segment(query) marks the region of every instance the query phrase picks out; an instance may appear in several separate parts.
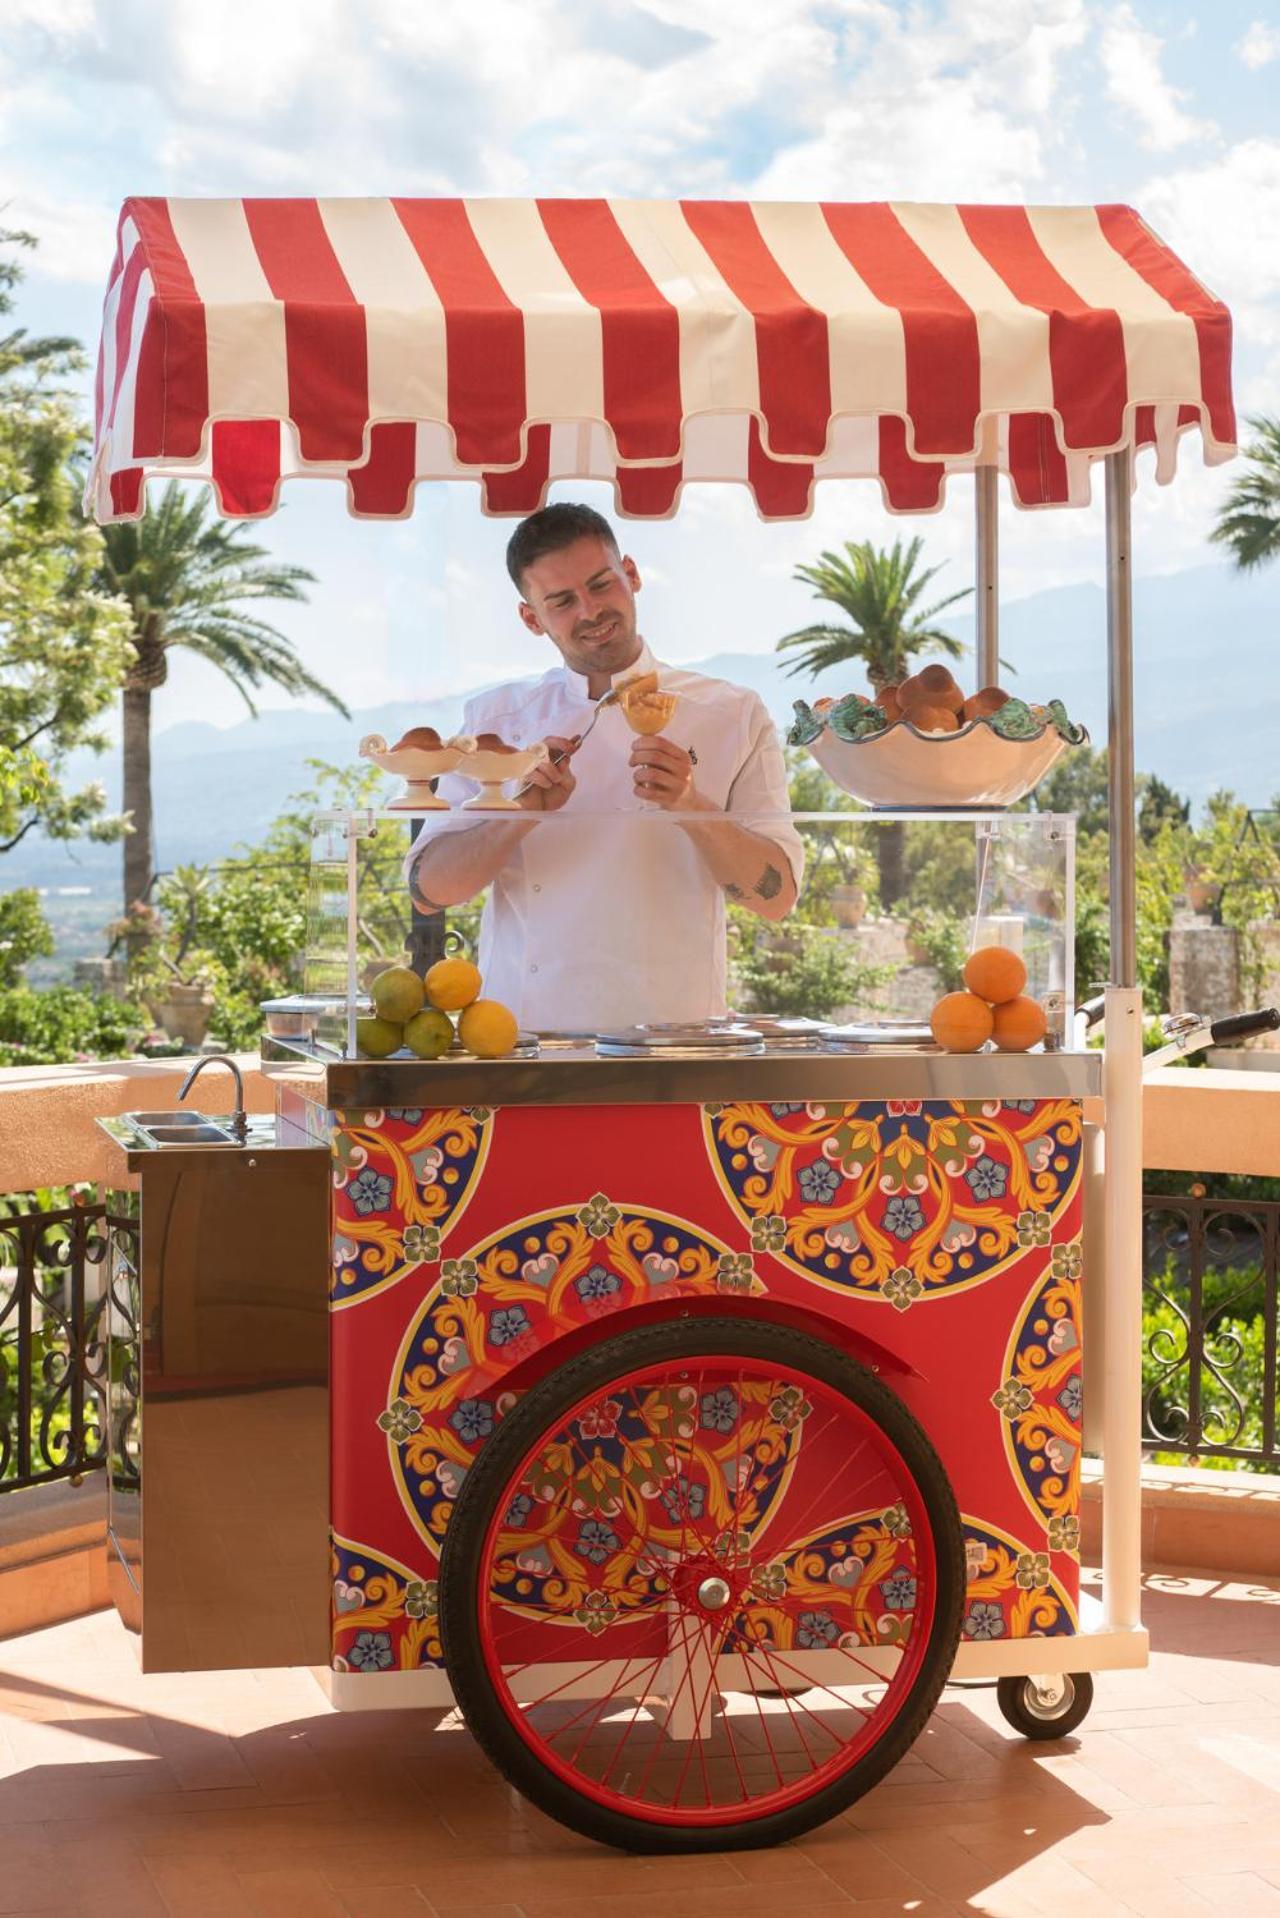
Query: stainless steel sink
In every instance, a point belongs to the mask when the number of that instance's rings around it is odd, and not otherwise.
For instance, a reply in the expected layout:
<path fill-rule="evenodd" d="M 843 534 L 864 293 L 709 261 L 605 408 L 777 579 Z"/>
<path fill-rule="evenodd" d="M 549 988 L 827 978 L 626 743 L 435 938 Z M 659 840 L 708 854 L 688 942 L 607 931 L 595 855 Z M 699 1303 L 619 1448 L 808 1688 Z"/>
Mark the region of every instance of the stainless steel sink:
<path fill-rule="evenodd" d="M 180 1127 L 185 1128 L 216 1123 L 200 1111 L 138 1111 L 126 1113 L 122 1116 L 137 1126 L 149 1129 L 155 1126 Z"/>
<path fill-rule="evenodd" d="M 139 1130 L 157 1146 L 172 1145 L 230 1145 L 236 1143 L 230 1132 L 206 1121 L 196 1121 L 191 1123 L 140 1126 Z"/>

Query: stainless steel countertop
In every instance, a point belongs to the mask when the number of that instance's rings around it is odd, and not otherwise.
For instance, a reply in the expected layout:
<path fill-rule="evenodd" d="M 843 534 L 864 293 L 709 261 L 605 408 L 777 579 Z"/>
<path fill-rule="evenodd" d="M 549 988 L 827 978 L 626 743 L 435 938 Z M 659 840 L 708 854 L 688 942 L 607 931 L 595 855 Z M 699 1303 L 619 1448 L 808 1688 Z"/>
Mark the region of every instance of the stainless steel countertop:
<path fill-rule="evenodd" d="M 707 1103 L 899 1099 L 985 1100 L 1095 1097 L 1101 1093 L 1102 1055 L 1098 1052 L 963 1055 L 884 1050 L 862 1053 L 787 1052 L 731 1057 L 602 1059 L 589 1047 L 554 1050 L 537 1059 L 339 1060 L 302 1039 L 265 1038 L 260 1047 L 264 1072 L 314 1086 L 314 1095 L 329 1107 L 381 1106 Z"/>
<path fill-rule="evenodd" d="M 129 1172 L 134 1173 L 165 1160 L 185 1164 L 214 1155 L 220 1157 L 254 1155 L 268 1153 L 324 1150 L 322 1143 L 279 1145 L 276 1139 L 276 1122 L 273 1114 L 251 1113 L 247 1115 L 246 1136 L 243 1143 L 231 1140 L 224 1144 L 155 1144 L 125 1119 L 113 1116 L 97 1118 L 96 1123 L 123 1154 Z M 219 1115 L 219 1122 L 225 1122 L 227 1115 Z"/>

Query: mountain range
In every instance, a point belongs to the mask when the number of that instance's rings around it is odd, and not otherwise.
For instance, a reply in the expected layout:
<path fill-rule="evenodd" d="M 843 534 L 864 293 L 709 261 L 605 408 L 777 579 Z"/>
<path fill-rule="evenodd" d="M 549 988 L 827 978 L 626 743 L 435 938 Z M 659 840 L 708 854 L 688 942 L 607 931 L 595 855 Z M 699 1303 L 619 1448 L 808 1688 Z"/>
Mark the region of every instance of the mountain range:
<path fill-rule="evenodd" d="M 1280 782 L 1280 576 L 1234 573 L 1220 566 L 1206 566 L 1135 582 L 1136 757 L 1139 769 L 1154 772 L 1198 803 L 1222 786 L 1259 808 L 1268 805 Z M 350 764 L 362 735 L 377 731 L 392 739 L 410 723 L 430 723 L 446 734 L 460 729 L 465 693 L 410 708 L 392 704 L 354 712 L 350 722 L 327 710 L 273 709 L 225 729 L 192 720 L 158 730 L 153 740 L 153 777 L 159 866 L 215 860 L 238 844 L 259 838 L 290 796 L 310 784 L 307 758 Z M 1057 587 L 1007 603 L 1001 611 L 1000 651 L 1014 671 L 1005 676 L 1010 689 L 1032 700 L 1059 697 L 1100 745 L 1106 738 L 1105 598 L 1100 585 L 1084 583 Z M 0 861 L 0 885 L 114 887 L 119 869 L 118 847 L 40 843 L 34 836 Z M 777 655 L 726 651 L 682 664 L 756 689 L 781 725 L 789 720 L 792 701 L 862 686 L 856 666 L 813 679 L 785 676 Z M 102 778 L 113 805 L 119 805 L 119 755 L 79 755 L 71 771 L 78 778 Z M 973 620 L 952 619 L 948 626 L 965 645 L 972 645 Z M 972 678 L 972 665 L 959 665 L 958 677 Z"/>

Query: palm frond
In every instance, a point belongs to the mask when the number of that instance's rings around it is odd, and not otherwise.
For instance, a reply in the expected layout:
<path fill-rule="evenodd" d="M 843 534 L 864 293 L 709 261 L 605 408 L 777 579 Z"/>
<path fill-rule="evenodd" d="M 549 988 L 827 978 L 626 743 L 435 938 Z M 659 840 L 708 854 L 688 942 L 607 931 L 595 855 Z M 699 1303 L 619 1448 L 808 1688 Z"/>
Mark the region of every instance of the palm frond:
<path fill-rule="evenodd" d="M 1257 437 L 1243 449 L 1250 467 L 1236 479 L 1229 490 L 1209 538 L 1228 548 L 1237 569 L 1246 572 L 1280 557 L 1280 418 L 1258 415 L 1247 422 Z"/>
<path fill-rule="evenodd" d="M 879 549 L 870 542 L 847 541 L 841 551 L 822 550 L 816 562 L 796 566 L 793 577 L 812 588 L 814 597 L 837 607 L 851 621 L 848 628 L 814 625 L 777 641 L 777 650 L 803 649 L 803 656 L 787 670 L 817 672 L 851 658 L 864 662 L 872 683 L 890 683 L 903 677 L 917 655 L 936 651 L 957 659 L 966 650 L 961 642 L 931 623 L 944 611 L 970 595 L 972 588 L 962 589 L 919 611 L 918 602 L 943 565 L 920 568 L 923 539 L 917 535 L 906 544 L 899 540 L 889 549 Z"/>

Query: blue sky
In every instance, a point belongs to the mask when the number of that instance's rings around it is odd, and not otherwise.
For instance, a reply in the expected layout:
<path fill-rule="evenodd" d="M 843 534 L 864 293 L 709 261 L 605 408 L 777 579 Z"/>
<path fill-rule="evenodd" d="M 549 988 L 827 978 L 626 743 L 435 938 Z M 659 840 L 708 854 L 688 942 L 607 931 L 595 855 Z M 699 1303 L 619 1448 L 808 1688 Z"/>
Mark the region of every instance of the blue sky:
<path fill-rule="evenodd" d="M 1275 0 L 1222 0 L 1215 7 L 1079 0 L 958 0 L 896 6 L 880 0 L 775 0 L 755 11 L 734 0 L 432 0 L 4 0 L 0 10 L 0 199 L 4 220 L 39 236 L 19 316 L 34 330 L 72 331 L 93 348 L 119 202 L 129 193 L 601 193 L 1132 202 L 1232 308 L 1237 318 L 1237 396 L 1241 412 L 1280 408 L 1280 9 Z M 356 705 L 419 698 L 542 666 L 519 624 L 500 561 L 509 523 L 482 520 L 469 487 L 420 489 L 414 520 L 388 527 L 347 520 L 340 490 L 299 484 L 256 536 L 321 576 L 309 606 L 281 616 L 313 667 Z M 744 494 L 703 488 L 672 523 L 628 526 L 625 537 L 646 576 L 645 631 L 661 656 L 687 660 L 729 650 L 761 650 L 808 617 L 808 595 L 790 579 L 794 565 L 837 539 L 922 534 L 950 589 L 971 578 L 971 520 L 961 485 L 947 516 L 889 521 L 869 484 L 821 488 L 812 521 L 763 528 Z M 1205 473 L 1190 442 L 1173 488 L 1142 487 L 1134 521 L 1137 570 L 1168 572 L 1209 558 L 1203 539 L 1231 469 Z M 1101 524 L 1096 511 L 1003 517 L 1003 589 L 1008 596 L 1100 574 Z M 231 724 L 243 709 L 208 667 L 181 661 L 159 703 L 159 724 L 195 717 Z"/>

